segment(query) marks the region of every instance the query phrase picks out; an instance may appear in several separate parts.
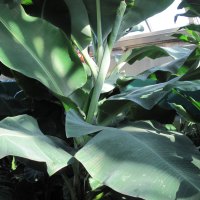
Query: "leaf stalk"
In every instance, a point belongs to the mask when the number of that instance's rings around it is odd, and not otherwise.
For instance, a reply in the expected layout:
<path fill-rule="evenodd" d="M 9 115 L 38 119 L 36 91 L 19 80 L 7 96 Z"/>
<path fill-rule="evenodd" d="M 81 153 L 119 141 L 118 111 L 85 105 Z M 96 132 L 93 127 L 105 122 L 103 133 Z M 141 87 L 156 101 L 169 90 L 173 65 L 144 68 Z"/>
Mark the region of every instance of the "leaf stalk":
<path fill-rule="evenodd" d="M 95 117 L 97 113 L 96 112 L 98 104 L 98 102 L 102 89 L 103 85 L 107 75 L 109 69 L 112 49 L 117 38 L 117 37 L 122 20 L 126 9 L 126 5 L 125 1 L 121 1 L 119 8 L 118 7 L 116 18 L 113 29 L 110 35 L 108 42 L 105 47 L 102 60 L 100 67 L 100 71 L 99 71 L 97 80 L 95 84 L 90 103 L 87 116 L 86 121 L 90 123 L 93 123 L 94 117 Z M 99 31 L 100 35 L 98 35 L 98 51 L 99 53 L 99 48 L 101 48 L 102 37 L 101 33 Z M 101 9 L 100 8 L 100 0 L 96 0 L 97 4 L 97 8 Z M 99 23 L 102 22 L 98 20 L 99 15 L 97 12 L 97 22 Z M 97 24 L 97 26 L 100 26 L 102 24 Z M 101 31 L 101 29 L 97 29 L 100 31 Z M 99 44 L 100 41 L 100 46 Z M 100 37 L 101 35 L 101 39 Z"/>

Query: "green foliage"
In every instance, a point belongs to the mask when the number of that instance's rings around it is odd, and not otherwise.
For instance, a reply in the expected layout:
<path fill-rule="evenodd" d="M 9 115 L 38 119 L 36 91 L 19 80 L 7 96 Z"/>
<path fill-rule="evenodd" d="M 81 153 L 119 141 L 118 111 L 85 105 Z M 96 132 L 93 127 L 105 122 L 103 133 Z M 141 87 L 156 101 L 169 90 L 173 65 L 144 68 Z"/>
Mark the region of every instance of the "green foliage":
<path fill-rule="evenodd" d="M 0 4 L 0 70 L 3 75 L 9 78 L 9 82 L 0 82 L 0 192 L 0 198 L 4 200 L 40 199 L 77 200 L 81 199 L 94 200 L 128 199 L 165 200 L 185 199 L 200 200 L 200 154 L 198 148 L 200 144 L 199 133 L 200 111 L 200 70 L 199 66 L 200 52 L 199 47 L 200 41 L 199 26 L 191 25 L 185 28 L 187 34 L 177 34 L 173 36 L 181 40 L 192 44 L 193 48 L 189 49 L 180 47 L 169 48 L 149 46 L 131 49 L 122 54 L 113 70 L 109 72 L 112 50 L 116 41 L 130 29 L 137 30 L 140 22 L 167 8 L 174 0 L 137 0 L 133 1 L 111 0 L 102 1 L 98 0 L 64 0 L 54 1 L 38 0 L 26 1 L 2 0 Z M 128 77 L 121 74 L 121 68 L 127 63 L 131 64 L 146 57 L 154 59 L 168 56 L 174 61 L 150 69 L 134 77 Z M 193 1 L 186 0 L 181 3 L 179 7 L 189 7 L 188 11 L 184 15 L 198 16 L 199 11 L 198 4 Z M 93 47 L 92 57 L 88 51 L 89 45 Z"/>
<path fill-rule="evenodd" d="M 191 148 L 191 143 L 185 138 L 178 134 L 169 135 L 165 135 L 144 129 L 134 128 L 134 123 L 130 128 L 126 127 L 125 130 L 110 129 L 102 131 L 92 139 L 76 154 L 76 158 L 83 164 L 89 173 L 99 181 L 107 185 L 115 190 L 127 195 L 141 197 L 150 200 L 185 198 L 188 195 L 180 192 L 187 188 L 191 193 L 191 197 L 199 193 L 200 189 L 199 184 L 199 180 L 194 172 L 200 166 L 199 160 L 200 156 L 195 147 Z M 197 162 L 193 163 L 189 163 L 189 158 L 195 158 Z"/>
<path fill-rule="evenodd" d="M 86 81 L 86 75 L 83 66 L 74 51 L 70 43 L 62 32 L 44 21 L 26 15 L 22 8 L 17 7 L 11 10 L 5 5 L 0 5 L 1 13 L 0 24 L 1 36 L 0 58 L 3 63 L 13 69 L 39 81 L 52 90 L 55 94 L 66 97 L 72 93 L 78 88 L 84 85 Z M 49 37 L 45 37 L 47 31 Z M 76 82 L 78 76 L 79 83 Z M 11 56 L 14 52 L 15 57 Z M 9 50 L 12 45 L 12 51 Z M 19 59 L 23 56 L 23 60 Z M 15 18 L 12 18 L 14 14 Z M 29 29 L 29 32 L 25 31 Z"/>
<path fill-rule="evenodd" d="M 65 144 L 61 141 L 59 139 L 55 139 L 51 137 L 48 137 L 42 134 L 35 120 L 29 116 L 25 115 L 21 115 L 16 117 L 3 119 L 0 123 L 1 135 L 1 151 L 0 158 L 2 158 L 9 155 L 13 155 L 33 160 L 40 162 L 46 162 L 47 166 L 47 170 L 50 175 L 54 174 L 56 172 L 60 169 L 66 166 L 70 163 L 71 155 L 67 153 L 63 147 Z M 5 148 L 10 145 L 9 149 Z"/>

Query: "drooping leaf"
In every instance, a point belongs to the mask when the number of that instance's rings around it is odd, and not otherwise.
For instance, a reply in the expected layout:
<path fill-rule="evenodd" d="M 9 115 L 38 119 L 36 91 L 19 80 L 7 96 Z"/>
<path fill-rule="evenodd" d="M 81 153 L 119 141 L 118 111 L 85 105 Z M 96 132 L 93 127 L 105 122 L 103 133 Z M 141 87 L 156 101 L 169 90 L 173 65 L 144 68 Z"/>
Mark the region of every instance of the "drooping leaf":
<path fill-rule="evenodd" d="M 100 182 L 123 194 L 135 197 L 139 197 L 150 200 L 154 200 L 167 199 L 171 200 L 188 198 L 189 199 L 198 200 L 200 191 L 200 178 L 200 155 L 198 151 L 186 137 L 180 134 L 163 135 L 162 131 L 158 134 L 153 131 L 146 129 L 138 129 L 133 127 L 129 132 L 115 129 L 111 130 L 104 130 L 99 133 L 84 146 L 75 156 L 84 166 L 91 176 Z"/>
<path fill-rule="evenodd" d="M 1 43 L 0 50 L 0 59 L 6 66 L 19 72 L 29 77 L 36 79 L 42 83 L 57 95 L 64 96 L 66 97 L 85 84 L 87 78 L 83 67 L 78 57 L 74 51 L 70 43 L 62 31 L 43 20 L 26 15 L 22 8 L 18 7 L 11 10 L 5 5 L 0 5 L 0 33 L 1 37 L 0 42 Z"/>
<path fill-rule="evenodd" d="M 71 21 L 71 31 L 72 39 L 76 39 L 74 40 L 84 49 L 90 44 L 92 37 L 92 35 L 88 17 L 87 11 L 84 4 L 82 0 L 72 0 L 74 1 L 69 0 L 65 0 L 65 2 L 67 5 L 69 9 Z"/>
<path fill-rule="evenodd" d="M 182 104 L 179 100 L 175 102 L 169 98 L 173 93 L 173 89 L 177 89 L 181 91 L 188 92 L 186 93 L 193 91 L 196 95 L 200 89 L 200 85 L 199 80 L 193 81 L 179 81 L 181 78 L 181 76 L 170 80 L 171 81 L 156 84 L 156 82 L 152 80 L 148 79 L 144 80 L 139 79 L 127 81 L 127 83 L 120 84 L 121 93 L 111 96 L 102 102 L 99 107 L 99 111 L 98 115 L 97 122 L 102 125 L 117 126 L 119 122 L 127 119 L 132 121 L 141 120 L 155 120 L 161 123 L 172 123 L 176 114 L 176 112 L 168 105 L 171 103 Z M 198 121 L 198 116 L 196 112 L 190 113 Z M 196 102 L 200 100 L 194 100 Z M 189 105 L 183 105 L 187 107 Z"/>
<path fill-rule="evenodd" d="M 158 84 L 150 85 L 143 87 L 136 87 L 133 89 L 111 97 L 107 100 L 111 101 L 122 100 L 122 101 L 127 100 L 132 101 L 146 109 L 150 110 L 169 93 L 169 90 L 165 90 L 164 87 L 168 85 L 168 83 L 162 83 Z"/>
<path fill-rule="evenodd" d="M 7 118 L 1 121 L 0 124 L 0 158 L 10 155 L 21 157 L 40 162 L 45 162 L 47 166 L 47 170 L 50 176 L 55 173 L 62 168 L 70 164 L 72 156 L 66 151 L 67 148 L 62 140 L 46 136 L 41 132 L 35 119 L 27 115 L 19 115 L 21 116 Z"/>
<path fill-rule="evenodd" d="M 155 79 L 160 81 L 161 82 L 167 81 L 171 74 L 176 74 L 178 70 L 184 63 L 192 52 L 192 50 L 185 48 L 174 47 L 170 48 L 165 47 L 147 46 L 145 47 L 137 48 L 130 50 L 126 51 L 121 57 L 117 63 L 117 64 L 109 77 L 108 76 L 107 82 L 111 82 L 111 83 L 115 84 L 119 76 L 119 72 L 122 67 L 127 63 L 132 64 L 137 61 L 139 61 L 146 57 L 153 59 L 154 59 L 166 56 L 173 58 L 174 60 L 164 64 L 163 65 L 154 67 L 147 70 L 136 76 L 135 79 L 140 79 L 144 80 L 147 78 Z"/>

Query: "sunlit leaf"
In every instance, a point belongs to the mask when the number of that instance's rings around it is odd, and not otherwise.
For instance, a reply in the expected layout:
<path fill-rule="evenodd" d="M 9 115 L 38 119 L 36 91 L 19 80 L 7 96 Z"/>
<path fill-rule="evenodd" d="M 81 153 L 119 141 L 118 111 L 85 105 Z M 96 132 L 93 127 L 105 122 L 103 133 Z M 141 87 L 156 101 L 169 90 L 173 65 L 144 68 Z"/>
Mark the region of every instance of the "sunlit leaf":
<path fill-rule="evenodd" d="M 27 115 L 19 115 L 21 116 L 7 118 L 1 121 L 0 124 L 0 159 L 6 156 L 11 155 L 21 157 L 40 162 L 45 162 L 47 166 L 47 170 L 50 176 L 55 173 L 62 168 L 70 164 L 72 156 L 66 151 L 67 147 L 65 143 L 61 139 L 46 136 L 41 132 L 35 119 Z"/>
<path fill-rule="evenodd" d="M 81 62 L 72 47 L 70 43 L 62 31 L 52 25 L 41 19 L 28 16 L 19 6 L 14 9 L 10 9 L 5 5 L 0 5 L 0 45 L 0 59 L 6 66 L 19 72 L 29 77 L 36 79 L 41 82 L 52 91 L 56 94 L 62 96 L 67 96 L 85 84 L 86 80 L 86 74 Z"/>
<path fill-rule="evenodd" d="M 150 200 L 171 199 L 182 199 L 189 197 L 195 200 L 199 199 L 194 197 L 196 194 L 199 198 L 200 186 L 199 188 L 200 182 L 199 176 L 200 172 L 200 154 L 198 151 L 186 137 L 180 134 L 174 134 L 168 135 L 162 134 L 162 131 L 158 132 L 145 129 L 139 129 L 132 127 L 130 127 L 128 132 L 115 129 L 104 130 L 99 133 L 84 146 L 75 156 L 84 166 L 91 176 L 102 183 L 123 194 Z"/>

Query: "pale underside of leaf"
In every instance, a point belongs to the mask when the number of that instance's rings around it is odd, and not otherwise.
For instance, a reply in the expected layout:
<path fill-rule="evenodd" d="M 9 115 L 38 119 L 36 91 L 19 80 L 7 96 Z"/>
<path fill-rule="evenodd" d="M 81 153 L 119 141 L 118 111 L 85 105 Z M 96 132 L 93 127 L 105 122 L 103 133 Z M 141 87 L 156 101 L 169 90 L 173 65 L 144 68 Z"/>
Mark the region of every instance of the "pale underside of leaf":
<path fill-rule="evenodd" d="M 47 166 L 47 170 L 50 176 L 55 173 L 62 168 L 70 164 L 72 156 L 67 152 L 65 146 L 66 145 L 61 139 L 46 136 L 41 132 L 35 119 L 27 115 L 21 115 L 16 117 L 10 117 L 5 119 L 0 122 L 0 159 L 6 156 L 12 155 L 28 159 L 39 162 L 45 162 Z"/>
<path fill-rule="evenodd" d="M 200 155 L 196 149 L 186 137 L 179 134 L 169 135 L 157 134 L 147 130 L 142 132 L 134 132 L 134 127 L 132 132 L 128 132 L 116 130 L 104 130 L 97 135 L 76 154 L 76 158 L 83 164 L 92 177 L 104 184 L 121 193 L 132 196 L 136 196 L 150 200 L 154 200 L 167 199 L 171 200 L 184 198 L 188 195 L 194 196 L 200 192 L 200 181 L 199 177 L 200 171 Z"/>

